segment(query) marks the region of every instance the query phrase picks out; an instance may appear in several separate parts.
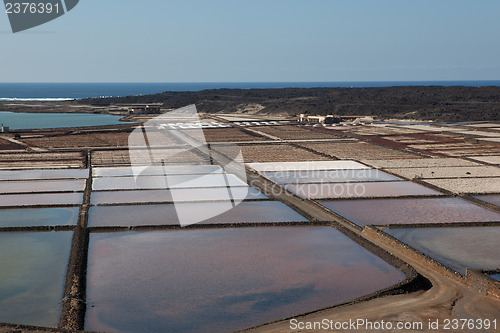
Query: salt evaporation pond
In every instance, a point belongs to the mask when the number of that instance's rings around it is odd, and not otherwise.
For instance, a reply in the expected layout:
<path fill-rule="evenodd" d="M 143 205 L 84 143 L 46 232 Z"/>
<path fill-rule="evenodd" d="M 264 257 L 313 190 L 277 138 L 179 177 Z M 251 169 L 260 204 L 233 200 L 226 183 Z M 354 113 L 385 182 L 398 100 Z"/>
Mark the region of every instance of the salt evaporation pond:
<path fill-rule="evenodd" d="M 95 331 L 146 332 L 228 332 L 265 322 L 337 304 L 371 293 L 402 281 L 405 277 L 403 273 L 356 244 L 336 230 L 328 227 L 258 228 L 193 230 L 110 233 L 90 234 L 87 286 L 87 308 L 85 329 Z"/>
<path fill-rule="evenodd" d="M 365 165 L 355 161 L 349 160 L 337 160 L 335 161 L 312 161 L 290 162 L 275 162 L 253 163 L 247 163 L 246 165 L 255 170 L 261 173 L 268 172 L 298 171 L 306 171 L 329 170 L 345 170 L 349 169 L 353 170 L 368 169 L 372 169 Z"/>
<path fill-rule="evenodd" d="M 134 172 L 143 176 L 173 175 L 200 174 L 198 175 L 224 173 L 221 167 L 217 165 L 168 165 L 166 166 L 149 166 L 144 168 L 140 166 L 130 167 L 99 167 L 93 169 L 93 177 L 113 177 L 134 176 Z"/>
<path fill-rule="evenodd" d="M 76 225 L 79 212 L 79 207 L 72 207 L 68 208 L 53 208 L 31 209 L 0 209 L 0 228 L 11 227 L 22 227 L 45 226 L 55 226 Z"/>
<path fill-rule="evenodd" d="M 476 196 L 475 198 L 489 203 L 498 206 L 500 206 L 500 195 L 484 195 L 482 196 Z"/>
<path fill-rule="evenodd" d="M 308 221 L 307 219 L 283 203 L 275 201 L 260 201 L 258 202 L 242 202 L 233 208 L 217 216 L 204 220 L 204 216 L 209 216 L 210 212 L 225 208 L 228 202 L 196 203 L 183 203 L 156 205 L 107 206 L 103 206 L 91 207 L 89 213 L 89 227 L 122 226 L 161 225 L 175 225 L 179 224 L 176 209 L 180 209 L 190 212 L 193 220 L 198 219 L 203 224 L 226 223 L 293 222 Z"/>
<path fill-rule="evenodd" d="M 0 180 L 38 180 L 45 179 L 43 180 L 58 179 L 83 179 L 89 177 L 89 169 L 38 169 L 36 170 L 19 170 L 5 171 L 7 170 L 0 171 Z"/>
<path fill-rule="evenodd" d="M 78 205 L 82 204 L 83 198 L 83 193 L 45 193 L 41 194 L 6 194 L 0 195 L 0 206 L 4 207 L 25 206 L 33 206 L 56 205 Z"/>
<path fill-rule="evenodd" d="M 174 194 L 169 190 L 142 190 L 120 191 L 101 191 L 93 192 L 91 196 L 91 204 L 95 205 L 110 204 L 135 203 L 154 203 L 173 202 L 175 197 L 175 202 L 198 201 L 207 201 L 228 200 L 231 196 L 234 200 L 257 199 L 267 199 L 267 197 L 255 189 L 248 187 L 230 187 L 230 193 L 228 188 L 210 188 L 188 189 L 176 189 Z"/>
<path fill-rule="evenodd" d="M 375 169 L 346 169 L 344 170 L 306 170 L 288 171 L 262 172 L 263 175 L 268 178 L 279 184 L 315 183 L 353 182 L 384 181 L 397 181 L 401 179 Z"/>
<path fill-rule="evenodd" d="M 461 227 L 459 228 L 426 228 L 404 229 L 390 229 L 386 230 L 387 233 L 438 261 L 464 275 L 466 268 L 479 269 L 495 269 L 500 267 L 500 250 L 498 243 L 500 236 L 500 227 Z"/>
<path fill-rule="evenodd" d="M 0 233 L 0 322 L 42 326 L 56 326 L 59 321 L 66 269 L 68 263 L 72 232 L 22 232 L 20 233 Z"/>
<path fill-rule="evenodd" d="M 457 198 L 423 198 L 421 199 L 379 199 L 357 200 L 340 200 L 332 201 L 324 200 L 318 201 L 324 206 L 332 210 L 340 215 L 361 226 L 366 225 L 412 224 L 441 223 L 464 222 L 485 222 L 500 221 L 500 214 Z"/>
<path fill-rule="evenodd" d="M 7 193 L 24 193 L 47 192 L 72 192 L 83 191 L 85 188 L 85 180 L 53 180 L 49 181 L 45 180 L 33 181 L 0 181 L 0 194 Z"/>
<path fill-rule="evenodd" d="M 334 198 L 379 197 L 415 196 L 438 196 L 443 194 L 420 185 L 407 181 L 396 182 L 365 182 L 343 183 L 324 183 L 302 184 L 288 184 L 283 186 L 303 198 L 314 199 Z"/>
<path fill-rule="evenodd" d="M 78 113 L 21 113 L 0 111 L 0 122 L 12 129 L 29 129 L 52 128 L 81 127 L 111 125 L 126 124 L 126 122 L 121 122 L 120 120 L 123 116 L 119 116 L 104 114 Z"/>
<path fill-rule="evenodd" d="M 137 178 L 131 177 L 104 177 L 94 178 L 93 183 L 93 190 L 123 190 L 146 189 L 184 188 L 218 187 L 235 186 L 249 186 L 233 174 L 208 174 L 198 175 L 175 175 L 164 177 L 166 176 L 142 176 Z"/>

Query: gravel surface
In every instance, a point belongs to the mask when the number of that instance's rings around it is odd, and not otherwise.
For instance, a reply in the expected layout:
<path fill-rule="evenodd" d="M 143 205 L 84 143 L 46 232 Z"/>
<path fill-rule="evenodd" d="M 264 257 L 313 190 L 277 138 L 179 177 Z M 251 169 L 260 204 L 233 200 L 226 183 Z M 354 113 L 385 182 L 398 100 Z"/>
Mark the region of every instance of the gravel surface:
<path fill-rule="evenodd" d="M 436 167 L 414 168 L 392 168 L 387 170 L 395 174 L 411 179 L 417 177 L 428 179 L 429 178 L 463 178 L 486 177 L 500 177 L 500 168 L 492 166 L 473 166 L 471 167 Z"/>
<path fill-rule="evenodd" d="M 500 193 L 500 177 L 496 177 L 494 178 L 472 178 L 450 179 L 431 179 L 425 181 L 428 183 L 450 191 L 456 193 Z"/>
<path fill-rule="evenodd" d="M 497 156 L 492 155 L 494 156 L 478 156 L 470 157 L 470 158 L 475 160 L 492 164 L 500 164 L 500 155 L 495 155 Z"/>
<path fill-rule="evenodd" d="M 303 146 L 312 150 L 341 159 L 358 159 L 367 158 L 402 159 L 419 158 L 419 156 L 405 152 L 364 142 L 348 143 L 338 143 L 330 142 L 328 143 L 314 143 L 300 144 Z"/>

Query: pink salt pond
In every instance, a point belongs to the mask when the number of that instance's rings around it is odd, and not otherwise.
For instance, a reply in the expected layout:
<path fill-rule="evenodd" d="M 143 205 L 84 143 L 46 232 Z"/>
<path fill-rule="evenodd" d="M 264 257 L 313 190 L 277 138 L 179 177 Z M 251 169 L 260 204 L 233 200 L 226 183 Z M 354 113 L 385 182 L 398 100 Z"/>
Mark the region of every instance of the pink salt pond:
<path fill-rule="evenodd" d="M 341 303 L 373 292 L 397 283 L 405 278 L 403 273 L 376 256 L 362 248 L 333 228 L 325 227 L 273 227 L 267 228 L 220 229 L 111 233 L 92 233 L 90 237 L 87 284 L 87 307 L 85 329 L 95 331 L 146 332 L 230 332 L 261 323 Z"/>
<path fill-rule="evenodd" d="M 500 213 L 497 213 L 457 198 L 413 198 L 411 199 L 379 199 L 357 200 L 324 200 L 318 201 L 324 206 L 355 223 L 361 226 L 366 225 L 416 224 L 437 223 L 470 222 L 489 222 L 500 221 Z"/>
<path fill-rule="evenodd" d="M 485 195 L 481 196 L 476 196 L 475 198 L 489 203 L 500 207 L 500 195 Z"/>
<path fill-rule="evenodd" d="M 374 197 L 388 197 L 411 196 L 438 196 L 443 194 L 438 192 L 417 184 L 407 181 L 400 182 L 381 182 L 337 183 L 324 183 L 302 184 L 292 184 L 284 185 L 284 187 L 303 198 L 312 199 L 339 198 Z"/>

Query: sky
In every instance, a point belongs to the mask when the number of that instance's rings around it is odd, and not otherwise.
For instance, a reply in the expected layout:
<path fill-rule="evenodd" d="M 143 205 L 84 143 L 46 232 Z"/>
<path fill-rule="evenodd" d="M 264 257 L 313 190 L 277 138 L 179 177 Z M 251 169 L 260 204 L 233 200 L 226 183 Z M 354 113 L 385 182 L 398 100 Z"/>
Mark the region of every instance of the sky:
<path fill-rule="evenodd" d="M 81 0 L 74 9 L 56 20 L 27 31 L 12 34 L 6 13 L 0 11 L 0 82 L 235 82 L 406 81 L 457 80 L 500 80 L 500 0 L 218 0 Z"/>

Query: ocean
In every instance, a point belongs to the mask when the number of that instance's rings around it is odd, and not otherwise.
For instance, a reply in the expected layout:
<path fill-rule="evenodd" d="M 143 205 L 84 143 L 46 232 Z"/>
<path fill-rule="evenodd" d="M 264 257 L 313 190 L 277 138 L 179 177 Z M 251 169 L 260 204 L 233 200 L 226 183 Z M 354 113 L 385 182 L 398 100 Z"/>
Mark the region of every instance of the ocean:
<path fill-rule="evenodd" d="M 0 83 L 0 101 L 57 101 L 79 99 L 91 97 L 117 97 L 133 95 L 142 95 L 160 93 L 166 91 L 195 91 L 224 88 L 235 89 L 247 89 L 256 88 L 260 89 L 271 88 L 303 88 L 326 87 L 353 87 L 357 88 L 362 87 L 420 86 L 468 86 L 472 87 L 487 86 L 500 86 L 500 80 L 493 81 L 384 81 L 362 82 L 235 82 L 223 83 L 219 82 L 193 83 Z"/>

